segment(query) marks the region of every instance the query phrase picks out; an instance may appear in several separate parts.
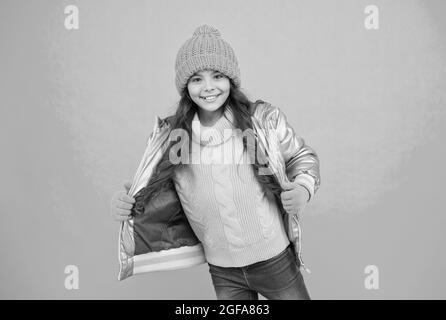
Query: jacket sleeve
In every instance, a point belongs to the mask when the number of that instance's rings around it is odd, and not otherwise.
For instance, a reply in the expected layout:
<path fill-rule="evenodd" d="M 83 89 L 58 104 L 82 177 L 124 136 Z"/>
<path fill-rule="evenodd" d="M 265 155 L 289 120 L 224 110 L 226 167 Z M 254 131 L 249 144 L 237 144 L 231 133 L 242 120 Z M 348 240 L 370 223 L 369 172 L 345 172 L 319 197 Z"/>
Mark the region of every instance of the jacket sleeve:
<path fill-rule="evenodd" d="M 310 146 L 306 145 L 304 139 L 296 135 L 293 129 L 288 123 L 285 115 L 277 106 L 274 113 L 275 125 L 276 132 L 280 145 L 280 149 L 285 161 L 286 169 L 286 173 L 290 181 L 295 181 L 307 189 L 310 195 L 309 200 L 313 197 L 320 185 L 319 159 L 315 151 Z"/>

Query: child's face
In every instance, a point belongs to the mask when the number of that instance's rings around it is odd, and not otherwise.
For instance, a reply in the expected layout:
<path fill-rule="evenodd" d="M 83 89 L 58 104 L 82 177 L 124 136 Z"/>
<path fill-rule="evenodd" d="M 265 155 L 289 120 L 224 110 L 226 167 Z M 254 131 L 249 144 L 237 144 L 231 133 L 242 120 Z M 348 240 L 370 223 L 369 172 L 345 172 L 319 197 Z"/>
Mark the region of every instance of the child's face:
<path fill-rule="evenodd" d="M 189 80 L 187 86 L 190 97 L 202 110 L 210 112 L 218 110 L 221 107 L 228 97 L 230 92 L 230 82 L 228 77 L 218 71 L 210 70 L 203 70 L 195 73 Z M 204 97 L 209 97 L 210 99 L 204 99 Z"/>

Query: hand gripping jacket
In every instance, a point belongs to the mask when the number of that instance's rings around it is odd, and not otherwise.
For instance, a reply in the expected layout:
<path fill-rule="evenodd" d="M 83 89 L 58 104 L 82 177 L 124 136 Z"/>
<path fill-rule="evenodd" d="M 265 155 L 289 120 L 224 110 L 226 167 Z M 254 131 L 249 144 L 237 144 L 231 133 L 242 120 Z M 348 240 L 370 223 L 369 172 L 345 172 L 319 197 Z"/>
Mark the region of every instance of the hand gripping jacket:
<path fill-rule="evenodd" d="M 161 119 L 157 116 L 154 128 L 148 140 L 145 152 L 135 175 L 128 194 L 136 199 L 132 211 L 132 218 L 121 223 L 119 235 L 119 256 L 120 268 L 118 280 L 122 280 L 133 275 L 154 271 L 173 270 L 195 266 L 206 262 L 202 246 L 192 230 L 184 213 L 178 196 L 174 187 L 162 193 L 147 204 L 143 203 L 141 193 L 146 186 L 153 172 L 167 147 L 171 128 L 169 118 Z M 304 140 L 296 135 L 279 108 L 273 106 L 258 99 L 251 107 L 254 134 L 259 150 L 267 159 L 266 171 L 258 174 L 273 174 L 281 186 L 286 182 L 295 181 L 307 189 L 312 197 L 319 187 L 320 182 L 318 157 L 312 148 L 305 144 Z M 299 219 L 299 214 L 289 214 L 279 205 L 290 242 L 292 243 L 296 257 L 301 268 L 309 272 L 302 261 L 301 234 Z"/>

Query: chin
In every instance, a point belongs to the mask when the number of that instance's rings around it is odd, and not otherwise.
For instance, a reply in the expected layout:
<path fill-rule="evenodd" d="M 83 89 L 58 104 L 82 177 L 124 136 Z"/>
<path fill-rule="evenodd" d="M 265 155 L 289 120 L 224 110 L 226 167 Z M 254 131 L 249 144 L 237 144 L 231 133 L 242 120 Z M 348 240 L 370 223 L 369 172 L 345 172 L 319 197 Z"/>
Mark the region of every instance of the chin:
<path fill-rule="evenodd" d="M 212 112 L 210 111 L 215 111 L 219 109 L 223 106 L 223 102 L 222 104 L 214 105 L 208 105 L 198 104 L 199 108 L 204 110 L 207 111 Z"/>

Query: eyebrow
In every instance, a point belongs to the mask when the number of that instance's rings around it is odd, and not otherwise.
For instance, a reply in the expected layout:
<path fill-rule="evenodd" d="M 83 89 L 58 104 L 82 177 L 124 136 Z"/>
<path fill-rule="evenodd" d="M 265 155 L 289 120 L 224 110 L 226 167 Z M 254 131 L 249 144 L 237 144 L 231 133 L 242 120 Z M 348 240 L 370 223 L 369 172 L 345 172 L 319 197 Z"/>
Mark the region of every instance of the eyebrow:
<path fill-rule="evenodd" d="M 212 70 L 212 74 L 219 73 L 221 74 L 221 72 L 217 70 Z M 190 77 L 199 76 L 201 75 L 199 73 L 195 73 Z"/>

